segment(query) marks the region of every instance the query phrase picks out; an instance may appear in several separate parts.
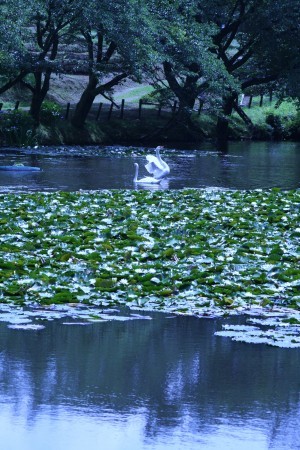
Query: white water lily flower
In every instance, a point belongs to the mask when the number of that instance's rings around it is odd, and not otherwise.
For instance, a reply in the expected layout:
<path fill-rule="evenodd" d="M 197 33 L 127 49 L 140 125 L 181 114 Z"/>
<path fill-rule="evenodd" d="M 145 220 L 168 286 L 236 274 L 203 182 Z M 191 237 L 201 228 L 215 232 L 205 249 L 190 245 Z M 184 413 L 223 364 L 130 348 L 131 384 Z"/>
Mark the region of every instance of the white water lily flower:
<path fill-rule="evenodd" d="M 159 284 L 160 282 L 159 278 L 155 277 L 152 277 L 150 281 L 151 281 L 156 284 Z"/>
<path fill-rule="evenodd" d="M 89 293 L 91 290 L 91 288 L 87 286 L 79 285 L 75 286 L 77 287 L 77 286 L 85 293 Z"/>
<path fill-rule="evenodd" d="M 153 242 L 155 241 L 149 241 L 144 243 L 144 247 L 148 248 L 146 249 L 151 249 L 153 248 L 155 243 Z"/>
<path fill-rule="evenodd" d="M 88 295 L 77 295 L 77 299 L 81 302 L 83 302 L 83 301 L 88 299 L 91 297 Z"/>
<path fill-rule="evenodd" d="M 25 278 L 17 280 L 17 283 L 20 285 L 33 283 L 34 281 L 33 279 L 29 278 Z"/>
<path fill-rule="evenodd" d="M 123 279 L 125 278 L 122 279 L 118 282 L 123 285 L 128 285 L 129 284 L 127 279 Z"/>

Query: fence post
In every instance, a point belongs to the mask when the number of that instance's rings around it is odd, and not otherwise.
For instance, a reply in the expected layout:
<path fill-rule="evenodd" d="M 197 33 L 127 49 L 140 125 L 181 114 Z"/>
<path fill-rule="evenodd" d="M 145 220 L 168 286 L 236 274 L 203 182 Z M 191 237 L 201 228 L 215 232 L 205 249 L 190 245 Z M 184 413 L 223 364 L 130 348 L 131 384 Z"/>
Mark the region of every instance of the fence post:
<path fill-rule="evenodd" d="M 142 106 L 142 102 L 143 103 L 141 99 L 140 98 L 139 103 L 138 118 L 141 119 Z"/>
<path fill-rule="evenodd" d="M 253 96 L 251 94 L 250 96 L 248 106 L 249 110 L 251 108 Z"/>
<path fill-rule="evenodd" d="M 176 112 L 177 102 L 175 99 L 173 106 L 172 107 L 172 115 L 175 115 Z"/>
<path fill-rule="evenodd" d="M 203 107 L 204 102 L 203 99 L 199 99 L 199 104 L 198 115 L 200 115 Z"/>
<path fill-rule="evenodd" d="M 270 90 L 270 94 L 269 99 L 270 99 L 270 103 L 272 103 L 273 97 L 273 92 L 274 91 Z"/>
<path fill-rule="evenodd" d="M 263 103 L 263 94 L 261 94 L 260 97 L 260 101 L 259 106 L 262 107 Z"/>
<path fill-rule="evenodd" d="M 103 103 L 100 103 L 97 111 L 96 118 L 95 120 L 98 121 L 101 111 Z"/>
<path fill-rule="evenodd" d="M 125 101 L 123 98 L 121 101 L 121 107 L 120 118 L 123 119 L 124 115 L 124 107 Z"/>
<path fill-rule="evenodd" d="M 67 120 L 69 116 L 70 107 L 70 103 L 68 101 L 65 115 L 65 119 Z"/>
<path fill-rule="evenodd" d="M 161 116 L 161 112 L 162 106 L 160 105 L 159 104 L 157 116 L 160 117 Z"/>
<path fill-rule="evenodd" d="M 20 102 L 21 101 L 16 101 L 14 109 L 17 110 L 18 110 Z"/>
<path fill-rule="evenodd" d="M 111 118 L 111 116 L 113 108 L 113 104 L 111 101 L 111 103 L 108 114 L 108 120 L 112 119 Z"/>

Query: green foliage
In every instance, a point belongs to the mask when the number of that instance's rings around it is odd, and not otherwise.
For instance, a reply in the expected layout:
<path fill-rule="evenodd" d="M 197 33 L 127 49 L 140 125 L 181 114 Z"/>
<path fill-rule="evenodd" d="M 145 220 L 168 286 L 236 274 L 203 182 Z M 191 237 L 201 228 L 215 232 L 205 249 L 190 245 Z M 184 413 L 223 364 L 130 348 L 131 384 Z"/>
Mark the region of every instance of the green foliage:
<path fill-rule="evenodd" d="M 30 3 L 23 0 L 6 0 L 5 2 L 1 2 L 0 9 L 0 75 L 3 75 L 7 80 L 10 76 L 14 76 L 20 69 L 26 60 L 26 51 L 24 47 L 23 37 L 27 35 L 27 30 L 23 27 L 26 23 L 30 9 Z M 23 14 L 19 14 L 21 10 Z"/>
<path fill-rule="evenodd" d="M 30 115 L 26 112 L 19 110 L 17 111 L 4 112 L 0 113 L 0 142 L 4 145 L 12 146 L 33 145 L 36 143 L 34 135 L 34 124 L 32 119 Z"/>
<path fill-rule="evenodd" d="M 49 101 L 44 101 L 41 110 L 41 123 L 47 125 L 52 125 L 56 123 L 59 120 L 63 118 L 63 114 L 62 107 L 59 105 L 53 102 Z"/>
<path fill-rule="evenodd" d="M 60 51 L 61 47 L 75 46 L 86 52 L 86 58 L 80 62 L 74 58 L 68 58 L 68 69 L 75 72 L 80 69 L 90 75 L 88 90 L 90 97 L 102 94 L 113 99 L 115 86 L 127 77 L 141 82 L 145 77 L 157 90 L 148 98 L 165 105 L 175 98 L 179 101 L 180 107 L 190 114 L 197 99 L 202 98 L 213 112 L 226 115 L 225 100 L 242 91 L 260 91 L 272 88 L 282 97 L 299 98 L 299 20 L 299 0 L 236 0 L 219 0 L 163 2 L 159 0 L 148 0 L 142 3 L 138 0 L 99 1 L 95 0 L 78 1 L 26 0 L 7 0 L 0 5 L 0 67 L 1 83 L 0 90 L 11 86 L 19 77 L 32 95 L 31 113 L 38 125 L 40 118 L 40 108 L 50 88 L 51 72 L 62 73 L 66 70 L 66 54 Z M 286 123 L 282 123 L 276 115 L 268 118 L 267 123 L 275 138 L 287 138 Z M 59 113 L 46 104 L 42 112 L 42 122 L 48 124 L 54 122 Z M 82 126 L 86 118 L 81 118 L 89 109 L 89 105 L 78 112 L 77 120 Z M 296 123 L 291 136 L 298 136 Z"/>
<path fill-rule="evenodd" d="M 147 102 L 160 104 L 158 105 L 162 106 L 171 106 L 176 98 L 175 94 L 174 93 L 170 88 L 162 87 L 156 89 L 149 94 L 146 95 L 142 97 L 143 100 Z"/>

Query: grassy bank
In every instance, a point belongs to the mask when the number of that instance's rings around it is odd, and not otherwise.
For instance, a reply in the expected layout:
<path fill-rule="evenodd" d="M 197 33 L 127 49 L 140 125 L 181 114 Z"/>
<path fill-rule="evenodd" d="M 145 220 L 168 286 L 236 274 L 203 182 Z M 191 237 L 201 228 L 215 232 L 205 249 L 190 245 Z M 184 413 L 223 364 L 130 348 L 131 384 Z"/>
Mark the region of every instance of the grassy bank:
<path fill-rule="evenodd" d="M 57 145 L 132 144 L 180 143 L 191 142 L 199 143 L 207 139 L 213 140 L 216 136 L 216 117 L 204 111 L 199 115 L 195 112 L 192 117 L 193 128 L 187 128 L 184 124 L 176 123 L 170 127 L 171 112 L 165 113 L 160 117 L 152 109 L 144 109 L 142 117 L 138 119 L 138 113 L 128 111 L 122 120 L 119 116 L 113 116 L 110 121 L 103 117 L 101 120 L 89 119 L 83 129 L 74 128 L 69 121 L 64 119 L 64 112 L 60 106 L 46 101 L 42 113 L 42 124 L 38 129 L 34 129 L 32 120 L 27 111 L 22 110 L 0 113 L 0 146 Z M 236 113 L 231 116 L 229 122 L 229 140 L 300 140 L 300 114 L 295 105 L 284 101 L 277 109 L 274 104 L 263 107 L 255 106 L 245 111 L 253 122 L 253 127 L 247 127 L 240 117 Z"/>

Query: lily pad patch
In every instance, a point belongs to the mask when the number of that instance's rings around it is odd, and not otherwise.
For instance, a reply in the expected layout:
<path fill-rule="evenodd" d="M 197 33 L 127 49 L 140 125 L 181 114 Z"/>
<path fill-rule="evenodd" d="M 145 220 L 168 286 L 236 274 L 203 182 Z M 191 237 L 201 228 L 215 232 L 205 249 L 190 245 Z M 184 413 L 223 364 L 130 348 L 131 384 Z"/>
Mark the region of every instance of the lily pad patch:
<path fill-rule="evenodd" d="M 276 307 L 298 311 L 300 302 L 299 190 L 283 191 L 278 189 L 245 191 L 194 189 L 185 189 L 178 191 L 124 191 L 29 193 L 0 195 L 0 220 L 3 224 L 0 235 L 0 302 L 28 307 L 76 304 L 96 308 L 127 306 L 132 309 L 164 311 L 173 314 L 186 314 L 201 317 L 235 315 L 257 308 L 262 315 Z M 46 313 L 42 320 L 53 318 L 62 313 L 54 310 Z"/>
<path fill-rule="evenodd" d="M 223 330 L 214 333 L 217 336 L 224 337 L 228 337 L 235 341 L 256 344 L 266 344 L 272 346 L 286 348 L 300 348 L 300 313 L 292 313 L 287 310 L 283 312 L 270 313 L 270 318 L 266 315 L 259 317 L 251 317 L 246 320 L 251 325 L 238 325 L 226 324 L 222 326 Z"/>

